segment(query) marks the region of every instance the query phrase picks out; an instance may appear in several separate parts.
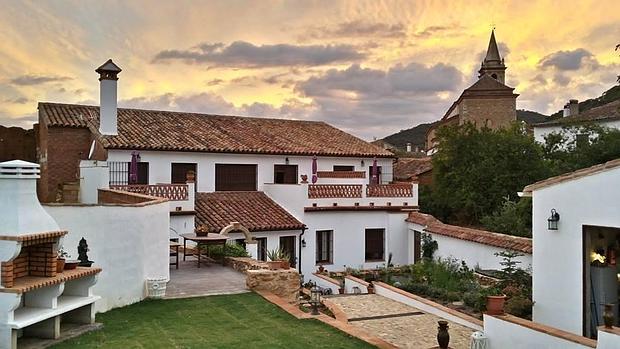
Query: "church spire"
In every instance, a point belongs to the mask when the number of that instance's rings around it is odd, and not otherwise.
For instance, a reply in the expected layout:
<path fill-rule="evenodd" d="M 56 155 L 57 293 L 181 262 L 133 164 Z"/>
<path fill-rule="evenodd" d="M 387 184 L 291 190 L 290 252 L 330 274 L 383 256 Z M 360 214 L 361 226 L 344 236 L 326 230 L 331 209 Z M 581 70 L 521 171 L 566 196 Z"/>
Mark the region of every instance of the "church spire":
<path fill-rule="evenodd" d="M 482 62 L 481 67 L 479 71 L 479 78 L 485 75 L 488 75 L 499 81 L 503 84 L 505 84 L 505 73 L 506 67 L 503 58 L 501 58 L 493 29 L 491 34 L 487 51 L 485 58 Z"/>

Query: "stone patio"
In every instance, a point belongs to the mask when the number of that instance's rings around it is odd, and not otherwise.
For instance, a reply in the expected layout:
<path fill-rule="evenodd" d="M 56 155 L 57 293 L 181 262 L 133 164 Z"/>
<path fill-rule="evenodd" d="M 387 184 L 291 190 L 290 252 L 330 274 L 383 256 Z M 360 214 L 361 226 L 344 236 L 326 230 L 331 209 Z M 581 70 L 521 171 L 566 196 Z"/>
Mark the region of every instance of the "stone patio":
<path fill-rule="evenodd" d="M 368 331 L 372 334 L 401 348 L 427 349 L 437 346 L 436 337 L 439 317 L 425 313 L 418 309 L 375 294 L 362 295 L 338 296 L 329 297 L 330 301 L 338 305 L 346 315 L 351 325 L 356 326 Z M 449 321 L 450 347 L 456 349 L 469 349 L 470 337 L 474 330 Z"/>
<path fill-rule="evenodd" d="M 167 285 L 165 298 L 169 299 L 174 298 L 185 298 L 212 295 L 241 293 L 250 291 L 246 285 L 246 278 L 244 274 L 222 265 L 210 263 L 201 264 L 201 268 L 197 268 L 195 259 L 184 261 L 179 260 L 179 270 L 172 266 L 170 268 L 170 280 Z"/>

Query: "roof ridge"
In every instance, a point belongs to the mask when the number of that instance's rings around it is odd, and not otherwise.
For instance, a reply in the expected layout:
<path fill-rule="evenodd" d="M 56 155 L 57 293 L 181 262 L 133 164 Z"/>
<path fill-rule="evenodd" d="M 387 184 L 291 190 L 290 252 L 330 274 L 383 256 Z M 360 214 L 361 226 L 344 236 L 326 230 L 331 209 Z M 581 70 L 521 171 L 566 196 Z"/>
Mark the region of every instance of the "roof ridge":
<path fill-rule="evenodd" d="M 620 158 L 619 158 L 603 163 L 555 176 L 527 185 L 523 190 L 524 193 L 531 193 L 535 190 L 539 189 L 588 176 L 588 175 L 600 173 L 620 167 Z"/>

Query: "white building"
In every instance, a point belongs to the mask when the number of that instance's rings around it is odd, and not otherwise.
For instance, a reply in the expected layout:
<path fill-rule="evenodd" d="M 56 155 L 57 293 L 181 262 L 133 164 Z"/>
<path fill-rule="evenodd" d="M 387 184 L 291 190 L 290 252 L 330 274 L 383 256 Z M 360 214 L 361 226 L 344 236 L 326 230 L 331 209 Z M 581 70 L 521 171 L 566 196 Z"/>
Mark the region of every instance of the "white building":
<path fill-rule="evenodd" d="M 612 304 L 615 318 L 618 326 L 618 277 L 620 269 L 617 260 L 620 248 L 620 159 L 548 179 L 528 186 L 524 189 L 524 193 L 533 197 L 533 286 L 533 321 L 558 328 L 579 335 L 590 336 L 596 333 L 597 326 L 601 325 L 604 304 Z M 549 222 L 552 210 L 558 213 L 557 230 L 553 229 L 553 222 Z"/>
<path fill-rule="evenodd" d="M 258 240 L 258 249 L 249 251 L 264 260 L 266 250 L 281 247 L 288 251 L 294 266 L 307 276 L 322 265 L 329 270 L 342 270 L 347 266 L 370 268 L 386 264 L 391 255 L 393 264 L 405 264 L 408 260 L 406 217 L 408 212 L 417 208 L 417 183 L 391 184 L 394 155 L 322 122 L 229 116 L 116 108 L 116 78 L 121 69 L 109 61 L 96 71 L 100 74 L 102 107 L 48 103 L 39 103 L 41 144 L 42 180 L 40 187 L 49 189 L 58 183 L 58 178 L 74 170 L 59 172 L 58 166 L 71 167 L 65 159 L 78 151 L 77 160 L 91 159 L 104 160 L 109 172 L 109 182 L 99 186 L 149 192 L 153 195 L 171 198 L 170 217 L 171 237 L 198 229 L 216 232 L 233 222 L 239 222 L 251 231 Z M 128 186 L 129 164 L 134 152 L 139 153 L 137 186 Z M 85 142 L 65 145 L 67 131 L 82 131 L 75 139 L 82 138 Z M 195 173 L 195 183 L 186 184 L 187 174 Z M 61 160 L 53 153 L 66 146 Z M 231 233 L 230 239 L 244 239 L 241 233 Z M 195 189 L 195 206 L 191 201 Z"/>
<path fill-rule="evenodd" d="M 558 119 L 533 125 L 535 140 L 541 143 L 545 143 L 545 137 L 552 133 L 561 133 L 565 128 L 584 126 L 590 124 L 595 124 L 603 127 L 620 129 L 620 100 L 615 101 L 601 106 L 590 109 L 584 112 L 579 112 L 578 100 L 570 100 L 564 109 L 563 117 Z M 579 137 L 577 134 L 573 136 Z"/>

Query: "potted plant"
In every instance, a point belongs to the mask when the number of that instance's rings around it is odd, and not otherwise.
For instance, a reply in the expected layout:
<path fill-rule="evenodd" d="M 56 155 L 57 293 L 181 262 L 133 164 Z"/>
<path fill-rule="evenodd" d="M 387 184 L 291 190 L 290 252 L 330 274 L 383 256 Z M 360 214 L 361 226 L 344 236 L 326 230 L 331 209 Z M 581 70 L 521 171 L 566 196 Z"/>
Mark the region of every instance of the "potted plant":
<path fill-rule="evenodd" d="M 491 295 L 487 296 L 487 302 L 486 307 L 488 316 L 489 315 L 503 315 L 504 313 L 504 305 L 506 298 L 506 296 L 502 294 L 503 295 Z"/>
<path fill-rule="evenodd" d="M 269 260 L 267 263 L 270 269 L 273 270 L 281 269 L 286 269 L 290 268 L 289 261 L 290 257 L 283 249 L 279 248 L 267 251 L 267 256 Z"/>
<path fill-rule="evenodd" d="M 56 273 L 60 273 L 64 270 L 66 258 L 70 257 L 68 253 L 64 251 L 63 247 L 60 247 L 57 252 L 57 260 Z"/>

